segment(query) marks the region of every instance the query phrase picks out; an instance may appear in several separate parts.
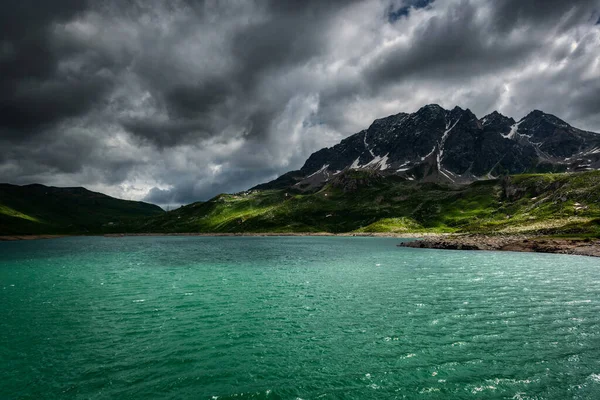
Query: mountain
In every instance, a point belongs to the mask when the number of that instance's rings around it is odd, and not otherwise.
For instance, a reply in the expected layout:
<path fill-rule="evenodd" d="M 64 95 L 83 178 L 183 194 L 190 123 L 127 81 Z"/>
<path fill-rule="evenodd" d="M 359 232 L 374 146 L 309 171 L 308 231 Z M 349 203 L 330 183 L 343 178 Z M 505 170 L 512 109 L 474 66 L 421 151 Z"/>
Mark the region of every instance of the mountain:
<path fill-rule="evenodd" d="M 335 146 L 317 151 L 311 155 L 300 170 L 289 172 L 271 182 L 257 186 L 253 189 L 279 189 L 288 188 L 303 191 L 315 191 L 344 171 L 353 170 L 372 170 L 384 176 L 394 175 L 407 180 L 453 184 L 466 184 L 483 179 L 491 179 L 505 175 L 538 172 L 566 172 L 591 170 L 600 168 L 600 134 L 584 131 L 573 127 L 555 116 L 536 110 L 530 113 L 518 122 L 495 111 L 479 120 L 469 109 L 456 108 L 447 111 L 438 105 L 432 104 L 423 107 L 413 114 L 401 113 L 374 121 L 370 127 L 343 140 Z"/>
<path fill-rule="evenodd" d="M 162 209 L 156 205 L 140 202 L 117 199 L 100 193 L 93 192 L 81 187 L 67 188 L 50 187 L 38 184 L 22 186 L 6 184 L 0 184 L 0 235 L 15 234 L 70 233 L 100 233 L 106 231 L 111 231 L 133 218 L 156 216 L 165 213 Z"/>
<path fill-rule="evenodd" d="M 377 120 L 368 128 L 343 140 L 333 147 L 320 150 L 311 155 L 300 170 L 290 172 L 270 182 L 241 193 L 219 195 L 208 201 L 194 203 L 169 212 L 150 204 L 120 200 L 81 188 L 55 188 L 38 185 L 20 186 L 0 185 L 0 234 L 45 233 L 147 233 L 199 232 L 208 233 L 277 232 L 314 232 L 349 233 L 395 232 L 530 233 L 600 236 L 600 170 L 600 134 L 578 130 L 557 117 L 534 110 L 518 122 L 495 111 L 479 120 L 471 111 L 457 107 L 449 111 L 435 105 L 429 105 L 412 114 L 401 113 Z"/>

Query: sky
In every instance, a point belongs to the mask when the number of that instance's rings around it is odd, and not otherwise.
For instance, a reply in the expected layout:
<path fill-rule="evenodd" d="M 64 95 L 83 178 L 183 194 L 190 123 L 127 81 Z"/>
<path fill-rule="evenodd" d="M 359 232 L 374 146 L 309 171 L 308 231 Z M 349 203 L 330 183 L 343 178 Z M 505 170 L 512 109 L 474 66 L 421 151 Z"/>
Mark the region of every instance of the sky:
<path fill-rule="evenodd" d="M 374 119 L 401 112 L 414 112 L 425 104 L 469 108 L 480 117 L 495 110 L 518 120 L 535 108 L 554 114 L 578 128 L 600 132 L 600 0 L 365 0 L 361 1 L 141 0 L 52 0 L 0 0 L 0 182 L 19 184 L 39 183 L 56 186 L 81 186 L 124 199 L 142 200 L 165 206 L 208 199 L 220 193 L 241 191 L 300 167 L 312 152 L 338 143 L 341 139 L 368 127 Z"/>

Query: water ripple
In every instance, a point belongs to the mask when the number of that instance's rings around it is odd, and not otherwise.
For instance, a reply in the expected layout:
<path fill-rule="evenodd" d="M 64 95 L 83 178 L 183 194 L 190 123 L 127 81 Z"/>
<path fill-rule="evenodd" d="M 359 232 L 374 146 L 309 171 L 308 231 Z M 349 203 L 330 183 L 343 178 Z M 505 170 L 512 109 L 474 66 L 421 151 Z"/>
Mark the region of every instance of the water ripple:
<path fill-rule="evenodd" d="M 597 259 L 557 255 L 483 252 L 459 252 L 396 248 L 397 239 L 359 238 L 243 238 L 149 237 L 145 238 L 70 238 L 48 241 L 0 243 L 0 364 L 0 398 L 300 399 L 431 398 L 600 399 L 600 268 Z"/>

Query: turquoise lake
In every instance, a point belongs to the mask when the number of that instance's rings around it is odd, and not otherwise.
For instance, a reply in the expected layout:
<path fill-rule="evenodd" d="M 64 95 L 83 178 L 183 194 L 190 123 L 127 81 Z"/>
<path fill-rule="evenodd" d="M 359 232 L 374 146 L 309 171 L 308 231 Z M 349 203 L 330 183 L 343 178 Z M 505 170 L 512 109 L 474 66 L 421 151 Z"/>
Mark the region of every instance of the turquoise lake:
<path fill-rule="evenodd" d="M 0 242 L 0 399 L 501 399 L 600 399 L 600 258 L 526 253 L 453 251 L 397 248 L 400 239 L 325 237 L 76 237 L 41 241 Z"/>

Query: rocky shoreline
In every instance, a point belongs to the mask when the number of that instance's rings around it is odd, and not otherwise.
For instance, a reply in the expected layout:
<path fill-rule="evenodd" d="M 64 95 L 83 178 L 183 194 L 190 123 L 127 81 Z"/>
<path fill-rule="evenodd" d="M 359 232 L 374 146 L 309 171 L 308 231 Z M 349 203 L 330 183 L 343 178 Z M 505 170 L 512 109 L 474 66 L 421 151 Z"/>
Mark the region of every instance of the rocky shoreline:
<path fill-rule="evenodd" d="M 450 235 L 442 237 L 431 237 L 398 244 L 399 247 L 404 247 L 428 249 L 463 250 L 480 250 L 530 252 L 552 253 L 600 257 L 600 239 L 560 238 L 555 238 L 513 235 L 489 235 L 468 234 L 464 235 Z"/>
<path fill-rule="evenodd" d="M 66 237 L 66 235 L 50 235 L 42 234 L 40 235 L 0 235 L 0 241 L 12 241 L 29 240 L 52 239 Z"/>

